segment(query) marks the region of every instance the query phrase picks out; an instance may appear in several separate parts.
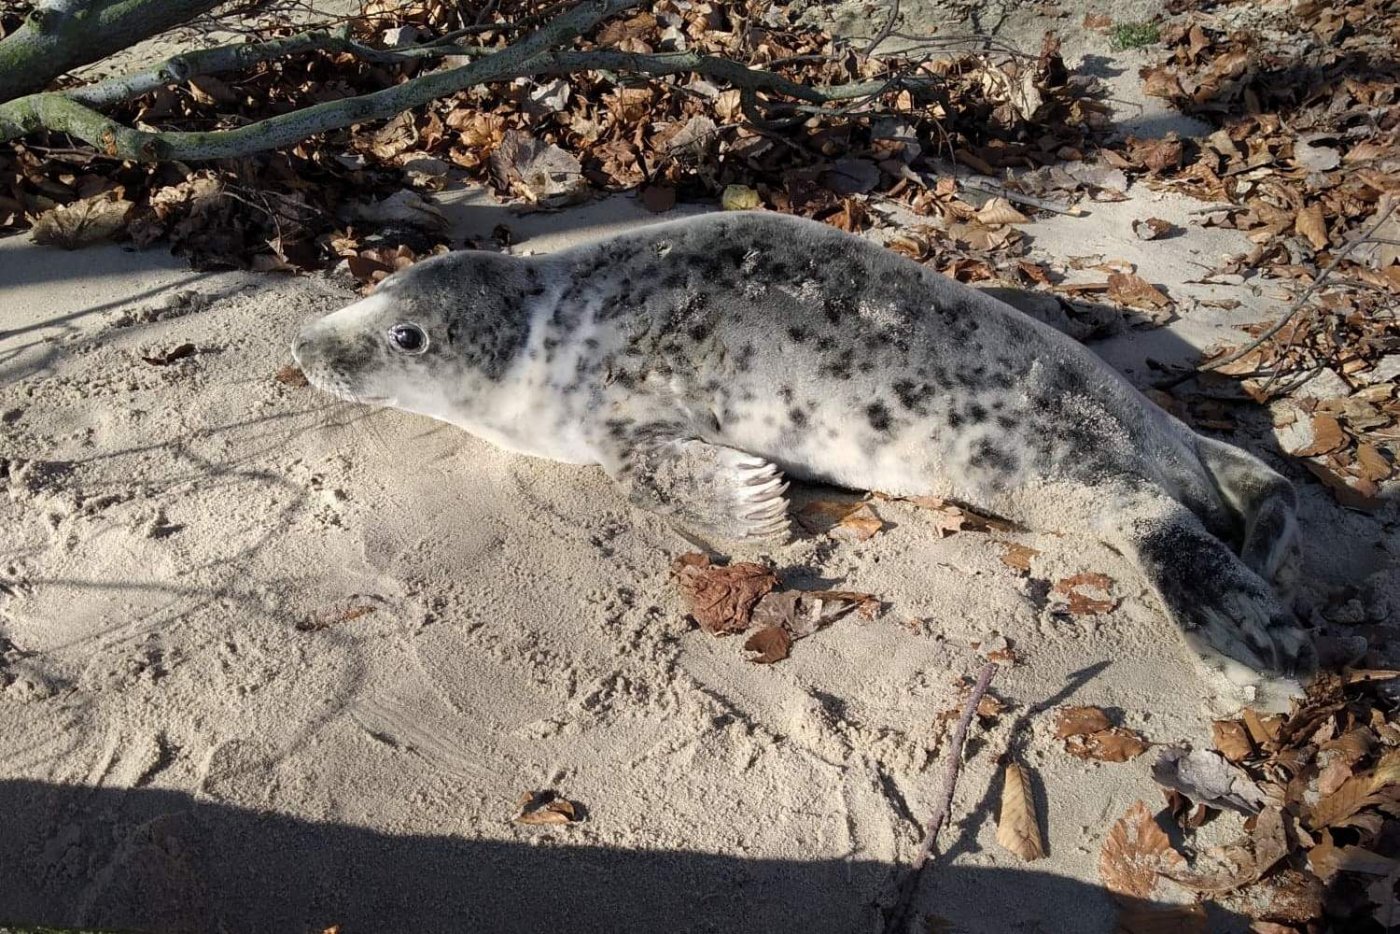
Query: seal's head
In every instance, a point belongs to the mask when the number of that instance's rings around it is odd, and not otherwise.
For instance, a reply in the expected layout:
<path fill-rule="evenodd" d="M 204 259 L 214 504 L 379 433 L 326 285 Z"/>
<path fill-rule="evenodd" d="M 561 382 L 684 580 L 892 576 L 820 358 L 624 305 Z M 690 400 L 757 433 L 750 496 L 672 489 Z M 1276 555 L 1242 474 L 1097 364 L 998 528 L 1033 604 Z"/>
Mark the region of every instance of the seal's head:
<path fill-rule="evenodd" d="M 540 272 L 526 260 L 478 251 L 461 251 L 424 261 L 386 278 L 372 295 L 306 326 L 293 343 L 292 355 L 313 386 L 351 401 L 390 406 L 449 420 L 470 412 L 472 404 L 504 376 L 529 334 L 531 299 L 543 293 Z"/>

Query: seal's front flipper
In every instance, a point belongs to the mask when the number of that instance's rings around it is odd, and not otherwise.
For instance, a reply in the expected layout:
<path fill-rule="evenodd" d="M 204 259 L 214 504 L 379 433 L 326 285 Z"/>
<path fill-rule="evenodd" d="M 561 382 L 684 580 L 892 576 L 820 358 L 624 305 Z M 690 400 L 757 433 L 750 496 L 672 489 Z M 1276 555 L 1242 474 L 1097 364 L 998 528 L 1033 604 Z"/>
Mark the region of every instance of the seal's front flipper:
<path fill-rule="evenodd" d="M 1248 566 L 1286 592 L 1297 583 L 1301 556 L 1296 515 L 1297 495 L 1288 480 L 1248 453 L 1231 445 L 1205 437 L 1198 437 L 1197 446 L 1201 461 L 1211 473 L 1219 490 L 1243 521 L 1244 533 L 1240 549 L 1240 556 Z"/>
<path fill-rule="evenodd" d="M 1317 662 L 1310 638 L 1292 614 L 1282 606 L 1267 583 L 1222 541 L 1209 533 L 1193 513 L 1173 501 L 1138 501 L 1123 513 L 1118 513 L 1106 538 L 1134 558 L 1156 591 L 1168 613 L 1178 625 L 1192 654 L 1234 699 L 1258 707 L 1286 709 L 1289 698 L 1303 694 L 1298 678 L 1312 674 Z"/>
<path fill-rule="evenodd" d="M 631 446 L 603 466 L 635 505 L 668 517 L 680 530 L 703 538 L 735 543 L 785 542 L 790 534 L 786 483 L 777 467 L 761 458 L 741 451 L 697 440 L 667 440 Z"/>

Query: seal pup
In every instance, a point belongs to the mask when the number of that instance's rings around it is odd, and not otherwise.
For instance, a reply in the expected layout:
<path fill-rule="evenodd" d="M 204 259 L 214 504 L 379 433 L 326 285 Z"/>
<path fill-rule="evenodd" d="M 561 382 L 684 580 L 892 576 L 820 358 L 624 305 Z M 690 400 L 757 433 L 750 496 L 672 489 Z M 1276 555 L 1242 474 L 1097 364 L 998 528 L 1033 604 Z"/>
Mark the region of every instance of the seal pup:
<path fill-rule="evenodd" d="M 312 385 L 348 400 L 390 406 L 449 422 L 511 451 L 564 462 L 600 465 L 633 503 L 704 539 L 735 542 L 783 541 L 789 533 L 786 477 L 905 496 L 937 496 L 1038 528 L 1090 533 L 1133 560 L 1207 672 L 1235 699 L 1276 706 L 1300 690 L 1294 678 L 1314 665 L 1311 641 L 1270 585 L 1288 585 L 1298 560 L 1294 490 L 1284 478 L 1241 449 L 1198 435 L 1152 403 L 1089 349 L 1007 305 L 870 242 L 816 222 L 770 212 L 710 214 L 655 225 L 537 258 L 466 250 L 427 260 L 386 278 L 372 295 L 307 326 L 294 341 L 293 355 Z"/>

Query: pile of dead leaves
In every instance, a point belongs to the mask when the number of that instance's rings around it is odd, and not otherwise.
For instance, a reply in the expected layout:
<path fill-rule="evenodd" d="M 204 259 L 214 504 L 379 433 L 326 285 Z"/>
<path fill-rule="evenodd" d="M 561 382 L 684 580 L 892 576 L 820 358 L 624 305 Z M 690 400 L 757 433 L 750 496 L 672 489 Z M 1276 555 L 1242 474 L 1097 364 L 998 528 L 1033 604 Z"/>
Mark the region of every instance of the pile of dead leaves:
<path fill-rule="evenodd" d="M 793 642 L 812 634 L 853 611 L 866 619 L 874 619 L 881 609 L 881 601 L 871 594 L 846 591 L 781 590 L 777 576 L 769 567 L 747 562 L 715 566 L 705 554 L 689 553 L 677 558 L 671 568 L 691 616 L 704 632 L 720 637 L 755 630 L 743 645 L 754 663 L 770 664 L 787 658 Z"/>
<path fill-rule="evenodd" d="M 805 84 L 884 81 L 886 91 L 832 113 L 810 114 L 765 94 L 753 101 L 719 81 L 686 74 L 650 79 L 597 71 L 472 89 L 386 121 L 325 135 L 278 152 L 212 164 L 198 171 L 182 165 L 141 166 L 112 162 L 61 136 L 38 136 L 0 155 L 0 228 L 25 228 L 53 209 L 87 201 L 81 212 L 113 216 L 109 203 L 124 203 L 118 235 L 142 246 L 164 240 L 203 269 L 230 266 L 299 270 L 361 256 L 353 271 L 361 280 L 445 242 L 444 225 L 420 204 L 384 204 L 404 188 L 430 193 L 463 176 L 486 182 L 502 195 L 547 208 L 604 191 L 635 190 L 652 210 L 666 210 L 679 199 L 714 199 L 732 185 L 748 190 L 758 205 L 821 219 L 852 231 L 871 225 L 873 196 L 895 201 L 930 219 L 928 234 L 955 247 L 943 263 L 962 279 L 987 278 L 979 253 L 1014 254 L 1022 248 L 1014 225 L 1027 216 L 1008 202 L 963 192 L 931 171 L 940 156 L 987 173 L 1081 159 L 1107 124 L 1107 107 L 1091 99 L 1092 80 L 1068 77 L 1052 40 L 1037 60 L 975 53 L 936 60 L 864 55 L 814 27 L 798 26 L 788 8 L 760 2 L 682 3 L 663 0 L 640 13 L 603 24 L 579 46 L 640 53 L 686 51 L 725 56 Z M 309 53 L 259 65 L 244 74 L 199 78 L 160 89 L 115 110 L 115 118 L 159 129 L 210 130 L 244 125 L 298 108 L 387 88 L 437 65 L 416 61 L 398 65 L 369 64 L 348 54 Z M 384 49 L 431 41 L 469 22 L 472 45 L 500 48 L 556 6 L 531 0 L 458 4 L 428 0 L 416 3 L 371 3 L 354 27 L 361 41 Z M 72 247 L 114 230 L 90 226 L 49 242 Z"/>
<path fill-rule="evenodd" d="M 1202 215 L 1202 224 L 1238 229 L 1256 243 L 1252 250 L 1206 275 L 1206 281 L 1219 281 L 1258 269 L 1300 293 L 1334 268 L 1305 310 L 1269 340 L 1218 371 L 1235 378 L 1256 403 L 1292 397 L 1273 411 L 1283 446 L 1352 507 L 1374 508 L 1400 460 L 1400 322 L 1393 311 L 1400 284 L 1400 210 L 1390 210 L 1400 194 L 1400 64 L 1393 53 L 1400 36 L 1400 18 L 1389 0 L 1359 0 L 1340 6 L 1304 0 L 1290 4 L 1204 3 L 1161 31 L 1171 58 L 1142 71 L 1147 91 L 1216 126 L 1203 140 L 1133 140 L 1106 156 L 1127 171 L 1220 205 Z M 1222 360 L 1243 346 L 1218 347 L 1207 360 Z M 1260 322 L 1251 332 L 1259 336 L 1273 322 Z"/>
<path fill-rule="evenodd" d="M 1119 929 L 1129 932 L 1154 930 L 1205 931 L 1203 901 L 1255 920 L 1251 930 L 1271 934 L 1386 931 L 1400 923 L 1400 723 L 1392 709 L 1360 688 L 1368 680 L 1396 676 L 1396 672 L 1354 672 L 1325 681 L 1288 715 L 1262 715 L 1247 709 L 1240 719 L 1215 722 L 1213 750 L 1164 749 L 1152 772 L 1167 796 L 1167 814 L 1184 834 L 1185 848 L 1175 848 L 1147 805 L 1139 801 L 1111 829 L 1101 853 L 1100 872 L 1105 884 L 1125 901 Z M 1196 831 L 1225 809 L 1245 816 L 1241 838 L 1223 847 L 1196 846 Z M 1153 897 L 1192 901 L 1169 908 L 1146 906 L 1137 900 Z"/>

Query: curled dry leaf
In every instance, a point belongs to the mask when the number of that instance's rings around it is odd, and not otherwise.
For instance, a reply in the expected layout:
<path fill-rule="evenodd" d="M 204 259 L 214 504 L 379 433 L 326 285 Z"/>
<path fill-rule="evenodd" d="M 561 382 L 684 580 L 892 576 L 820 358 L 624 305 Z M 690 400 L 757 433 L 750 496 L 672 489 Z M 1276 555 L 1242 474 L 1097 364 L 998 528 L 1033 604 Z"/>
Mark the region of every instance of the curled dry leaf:
<path fill-rule="evenodd" d="M 1025 769 L 1015 763 L 1006 765 L 996 837 L 1001 846 L 1026 861 L 1031 861 L 1045 857 L 1044 843 L 1039 830 L 1030 783 Z"/>
<path fill-rule="evenodd" d="M 1184 859 L 1171 845 L 1170 840 L 1157 824 L 1145 803 L 1138 800 L 1111 828 L 1100 854 L 1099 874 L 1107 888 L 1120 895 L 1145 899 L 1151 895 L 1156 886 L 1159 873 L 1176 870 L 1184 866 Z"/>
<path fill-rule="evenodd" d="M 1313 416 L 1311 423 L 1311 441 L 1290 453 L 1301 457 L 1312 457 L 1340 450 L 1347 445 L 1348 439 L 1338 419 L 1330 415 L 1321 414 Z"/>
<path fill-rule="evenodd" d="M 770 626 L 756 632 L 745 641 L 743 648 L 747 651 L 756 653 L 748 659 L 756 664 L 770 664 L 783 660 L 789 656 L 793 638 L 783 626 Z"/>
<path fill-rule="evenodd" d="M 1117 920 L 1117 934 L 1204 934 L 1208 917 L 1205 907 L 1198 903 L 1179 905 L 1162 905 L 1132 901 L 1122 901 L 1119 905 Z"/>
<path fill-rule="evenodd" d="M 304 373 L 294 364 L 286 364 L 277 371 L 273 378 L 278 383 L 296 388 L 306 387 L 310 384 Z"/>
<path fill-rule="evenodd" d="M 992 197 L 976 213 L 977 219 L 989 226 L 1009 224 L 1028 223 L 1031 219 L 1015 208 L 1005 197 Z"/>
<path fill-rule="evenodd" d="M 517 812 L 512 819 L 514 823 L 526 825 L 558 825 L 576 822 L 579 818 L 576 804 L 549 791 L 539 792 L 525 791 L 519 798 L 517 804 Z"/>
<path fill-rule="evenodd" d="M 1177 790 L 1192 800 L 1219 809 L 1228 809 L 1247 814 L 1254 814 L 1266 804 L 1266 796 L 1257 784 L 1244 772 L 1224 759 L 1220 754 L 1205 750 L 1188 750 L 1178 747 L 1165 748 L 1152 768 L 1153 777 L 1160 785 Z"/>
<path fill-rule="evenodd" d="M 1074 736 L 1080 736 L 1107 730 L 1113 726 L 1104 709 L 1094 706 L 1073 706 L 1060 709 L 1057 717 L 1054 736 L 1059 740 Z"/>
<path fill-rule="evenodd" d="M 688 605 L 691 614 L 703 630 L 712 635 L 725 635 L 744 631 L 749 626 L 752 612 L 759 600 L 777 586 L 779 580 L 770 569 L 751 563 L 739 563 L 720 567 L 712 565 L 708 557 L 699 553 L 688 553 L 674 561 L 672 568 L 680 590 Z"/>
<path fill-rule="evenodd" d="M 32 236 L 36 243 L 72 250 L 109 238 L 123 227 L 133 203 L 123 199 L 112 199 L 103 194 L 50 209 L 39 216 L 32 226 Z"/>

